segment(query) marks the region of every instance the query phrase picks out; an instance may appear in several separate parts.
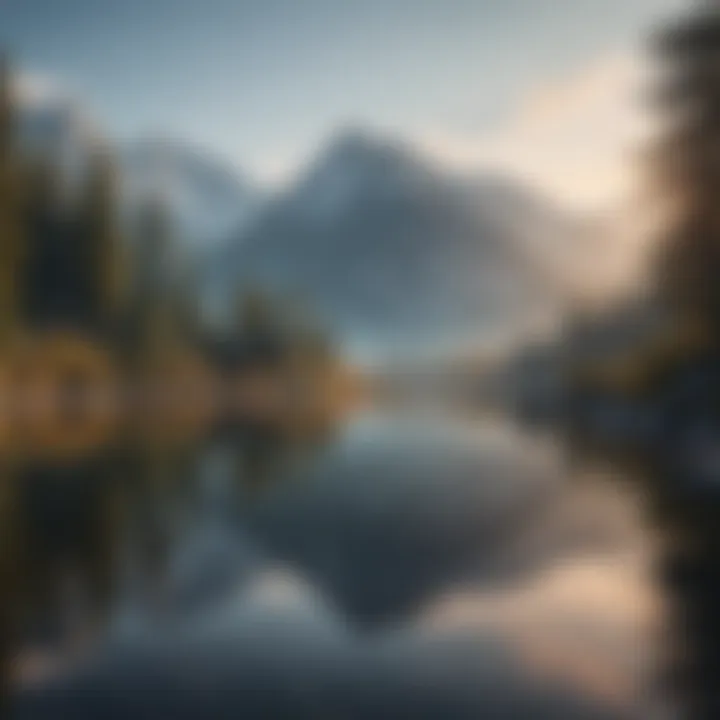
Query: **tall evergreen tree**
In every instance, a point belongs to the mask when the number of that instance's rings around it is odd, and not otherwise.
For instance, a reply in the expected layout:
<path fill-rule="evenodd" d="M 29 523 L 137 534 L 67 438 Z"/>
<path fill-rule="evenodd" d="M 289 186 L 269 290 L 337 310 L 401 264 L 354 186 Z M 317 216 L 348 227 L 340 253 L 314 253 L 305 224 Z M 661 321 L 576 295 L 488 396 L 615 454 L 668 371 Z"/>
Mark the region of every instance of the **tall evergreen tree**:
<path fill-rule="evenodd" d="M 80 311 L 85 309 L 79 291 L 80 267 L 74 253 L 77 228 L 62 201 L 62 179 L 52 159 L 47 157 L 38 157 L 27 166 L 27 196 L 24 211 L 24 227 L 26 236 L 24 242 L 25 263 L 19 281 L 20 302 L 24 321 L 31 330 L 77 324 Z"/>
<path fill-rule="evenodd" d="M 19 296 L 18 277 L 20 273 L 21 253 L 23 246 L 23 180 L 16 154 L 15 131 L 15 110 L 12 75 L 9 63 L 6 57 L 0 55 L 0 351 L 6 348 L 18 330 L 19 318 Z"/>
<path fill-rule="evenodd" d="M 176 343 L 176 329 L 174 319 L 174 305 L 172 276 L 171 231 L 167 210 L 159 196 L 148 200 L 140 212 L 134 260 L 135 281 L 132 344 L 142 363 L 151 362 Z"/>
<path fill-rule="evenodd" d="M 658 47 L 665 64 L 666 79 L 660 98 L 667 120 L 665 134 L 657 149 L 657 176 L 668 210 L 657 272 L 658 289 L 683 324 L 701 327 L 708 342 L 708 356 L 716 365 L 720 346 L 720 124 L 720 2 L 702 2 L 693 16 L 659 36 Z M 677 460 L 688 453 L 686 441 L 666 448 L 654 464 L 649 493 L 654 513 L 673 542 L 668 544 L 665 577 L 680 650 L 673 660 L 685 718 L 720 718 L 720 694 L 717 681 L 720 670 L 720 626 L 717 609 L 720 602 L 720 559 L 719 507 L 708 479 L 697 480 L 698 468 L 710 466 L 693 455 L 700 454 L 703 444 L 695 442 L 692 460 Z M 680 437 L 691 437 L 693 430 L 707 422 L 708 406 L 718 413 L 718 382 L 700 384 L 702 397 L 692 393 L 669 413 L 672 424 L 684 429 Z"/>
<path fill-rule="evenodd" d="M 699 326 L 715 344 L 720 344 L 720 208 L 718 201 L 720 183 L 720 3 L 704 3 L 691 19 L 675 26 L 659 36 L 657 46 L 667 74 L 659 98 L 666 120 L 665 132 L 655 151 L 656 175 L 667 209 L 657 271 L 658 286 L 661 294 L 678 313 L 682 322 Z"/>
<path fill-rule="evenodd" d="M 117 200 L 115 172 L 109 153 L 97 149 L 90 160 L 81 219 L 80 261 L 83 265 L 84 283 L 92 311 L 91 319 L 94 329 L 98 330 L 108 339 L 116 338 L 124 309 L 126 285 L 126 263 L 116 215 L 117 211 Z"/>

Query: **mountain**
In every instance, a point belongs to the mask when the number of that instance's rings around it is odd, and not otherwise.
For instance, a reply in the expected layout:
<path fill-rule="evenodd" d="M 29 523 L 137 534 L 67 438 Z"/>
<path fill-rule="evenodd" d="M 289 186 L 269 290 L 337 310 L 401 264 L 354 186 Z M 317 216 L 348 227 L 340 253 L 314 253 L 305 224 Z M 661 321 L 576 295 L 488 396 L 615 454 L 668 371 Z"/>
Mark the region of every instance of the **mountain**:
<path fill-rule="evenodd" d="M 268 204 L 258 218 L 217 255 L 213 279 L 229 289 L 258 285 L 302 300 L 347 343 L 357 348 L 428 348 L 440 345 L 499 340 L 553 313 L 561 299 L 559 284 L 542 252 L 543 238 L 563 236 L 565 243 L 575 229 L 572 222 L 523 189 L 497 177 L 457 177 L 441 171 L 405 144 L 354 131 L 337 136 L 291 188 Z"/>
<path fill-rule="evenodd" d="M 74 170 L 81 169 L 83 160 L 98 144 L 116 150 L 124 215 L 129 219 L 145 197 L 159 192 L 169 206 L 177 235 L 190 250 L 204 281 L 206 299 L 215 308 L 227 307 L 230 295 L 251 287 L 266 287 L 305 305 L 348 346 L 368 352 L 481 345 L 503 339 L 551 317 L 565 300 L 565 284 L 583 277 L 578 259 L 585 256 L 586 227 L 517 183 L 494 175 L 458 176 L 443 171 L 402 142 L 356 131 L 338 134 L 288 189 L 270 198 L 234 168 L 185 142 L 151 138 L 117 147 L 78 105 L 60 93 L 43 93 L 21 101 L 21 135 L 27 148 L 60 157 Z"/>
<path fill-rule="evenodd" d="M 254 216 L 264 199 L 262 192 L 239 171 L 211 154 L 188 143 L 163 139 L 145 139 L 122 145 L 114 142 L 82 106 L 60 88 L 48 85 L 37 88 L 21 82 L 15 91 L 18 110 L 18 128 L 21 147 L 25 153 L 53 158 L 61 163 L 70 178 L 80 178 L 90 153 L 99 148 L 108 148 L 117 162 L 123 213 L 129 220 L 143 200 L 158 194 L 166 201 L 178 235 L 188 245 L 195 248 L 207 247 L 242 229 Z"/>
<path fill-rule="evenodd" d="M 264 202 L 263 193 L 238 170 L 203 150 L 184 142 L 165 139 L 144 139 L 123 147 L 120 153 L 120 164 L 126 200 L 132 207 L 138 205 L 144 198 L 159 193 L 168 206 L 181 238 L 191 245 L 207 247 L 227 238 L 230 233 L 241 232 L 254 217 Z"/>

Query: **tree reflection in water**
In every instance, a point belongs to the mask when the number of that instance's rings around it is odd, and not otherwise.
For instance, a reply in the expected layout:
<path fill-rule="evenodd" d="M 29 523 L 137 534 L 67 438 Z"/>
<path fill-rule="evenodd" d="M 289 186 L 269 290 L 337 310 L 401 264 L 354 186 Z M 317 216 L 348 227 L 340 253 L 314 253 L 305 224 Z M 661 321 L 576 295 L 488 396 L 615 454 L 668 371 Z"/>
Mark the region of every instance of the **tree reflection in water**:
<path fill-rule="evenodd" d="M 222 512 L 241 513 L 281 471 L 326 437 L 330 426 L 290 427 L 280 422 L 258 422 L 234 422 L 207 428 L 190 442 L 157 442 L 157 438 L 144 442 L 127 434 L 77 456 L 12 458 L 3 461 L 0 488 L 0 532 L 2 536 L 0 626 L 3 698 L 12 685 L 40 672 L 53 657 L 71 658 L 99 641 L 124 607 L 140 608 L 157 619 L 174 611 L 181 600 L 173 587 L 173 555 L 212 497 L 212 473 L 202 472 L 203 461 L 215 453 L 229 459 L 231 482 L 221 497 Z"/>

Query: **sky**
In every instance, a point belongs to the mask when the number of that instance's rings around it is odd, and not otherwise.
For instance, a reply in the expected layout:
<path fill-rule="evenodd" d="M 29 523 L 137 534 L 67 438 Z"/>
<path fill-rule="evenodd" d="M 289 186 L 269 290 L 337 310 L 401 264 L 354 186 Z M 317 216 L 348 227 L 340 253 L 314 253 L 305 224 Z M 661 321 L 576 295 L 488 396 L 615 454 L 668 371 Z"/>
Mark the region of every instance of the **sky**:
<path fill-rule="evenodd" d="M 562 202 L 589 207 L 614 199 L 625 176 L 620 157 L 638 122 L 628 95 L 642 63 L 640 51 L 647 33 L 678 0 L 0 0 L 0 41 L 26 72 L 61 84 L 81 100 L 116 138 L 127 139 L 155 135 L 186 139 L 226 158 L 262 182 L 279 183 L 289 178 L 339 126 L 358 126 L 408 137 L 440 161 L 469 171 L 488 164 L 522 174 Z"/>

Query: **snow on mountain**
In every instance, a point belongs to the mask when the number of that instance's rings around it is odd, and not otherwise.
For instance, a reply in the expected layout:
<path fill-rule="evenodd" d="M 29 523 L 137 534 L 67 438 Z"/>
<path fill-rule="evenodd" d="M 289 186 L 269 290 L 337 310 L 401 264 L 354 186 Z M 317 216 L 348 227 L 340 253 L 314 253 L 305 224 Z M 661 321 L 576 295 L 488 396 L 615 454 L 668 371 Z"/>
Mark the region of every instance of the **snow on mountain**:
<path fill-rule="evenodd" d="M 204 253 L 201 273 L 207 294 L 228 296 L 250 286 L 264 286 L 301 300 L 351 346 L 386 347 L 391 345 L 412 347 L 489 341 L 515 333 L 557 313 L 566 300 L 565 281 L 583 276 L 579 270 L 602 234 L 509 179 L 490 175 L 460 176 L 444 171 L 403 142 L 359 131 L 341 133 L 331 140 L 293 185 L 276 196 L 268 196 L 233 167 L 188 143 L 166 139 L 146 139 L 117 147 L 77 101 L 51 87 L 29 93 L 27 87 L 19 94 L 20 136 L 25 149 L 58 157 L 75 171 L 97 146 L 113 147 L 118 164 L 122 204 L 126 218 L 150 195 L 161 195 L 169 207 L 177 235 L 187 248 Z"/>
<path fill-rule="evenodd" d="M 206 248 L 241 230 L 252 219 L 264 200 L 263 193 L 240 172 L 224 161 L 203 150 L 188 143 L 163 139 L 144 139 L 124 145 L 116 143 L 86 109 L 69 94 L 54 84 L 24 75 L 17 84 L 15 90 L 18 115 L 18 135 L 21 149 L 28 155 L 48 157 L 59 163 L 70 179 L 80 177 L 91 153 L 98 149 L 107 149 L 115 156 L 120 184 L 120 197 L 123 215 L 130 218 L 146 198 L 159 195 L 166 203 L 179 239 L 192 248 Z"/>
<path fill-rule="evenodd" d="M 460 178 L 443 172 L 405 144 L 355 131 L 335 137 L 289 191 L 269 202 L 257 219 L 219 254 L 213 278 L 231 290 L 257 284 L 301 298 L 349 344 L 416 347 L 481 340 L 496 340 L 556 311 L 563 292 L 533 238 L 563 236 L 565 243 L 576 226 L 526 190 L 498 178 Z"/>

